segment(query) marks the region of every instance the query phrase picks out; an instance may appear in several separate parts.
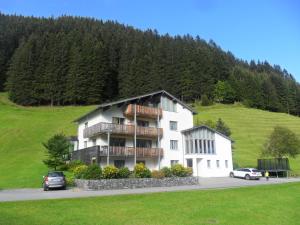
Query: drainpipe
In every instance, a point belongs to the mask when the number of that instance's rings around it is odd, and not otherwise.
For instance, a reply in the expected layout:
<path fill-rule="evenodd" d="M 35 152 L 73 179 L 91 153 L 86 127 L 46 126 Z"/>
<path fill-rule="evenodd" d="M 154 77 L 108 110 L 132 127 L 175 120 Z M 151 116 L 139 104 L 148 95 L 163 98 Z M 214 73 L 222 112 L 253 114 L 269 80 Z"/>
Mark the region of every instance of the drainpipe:
<path fill-rule="evenodd" d="M 108 130 L 107 135 L 107 140 L 108 138 L 107 142 L 108 140 L 108 146 L 107 159 L 107 167 L 109 164 L 110 150 L 110 133 Z"/>
<path fill-rule="evenodd" d="M 157 138 L 157 148 L 159 149 L 158 164 L 158 168 L 160 171 L 161 157 L 161 153 L 160 144 L 159 129 L 159 109 L 158 107 L 157 120 L 157 135 L 158 133 Z"/>

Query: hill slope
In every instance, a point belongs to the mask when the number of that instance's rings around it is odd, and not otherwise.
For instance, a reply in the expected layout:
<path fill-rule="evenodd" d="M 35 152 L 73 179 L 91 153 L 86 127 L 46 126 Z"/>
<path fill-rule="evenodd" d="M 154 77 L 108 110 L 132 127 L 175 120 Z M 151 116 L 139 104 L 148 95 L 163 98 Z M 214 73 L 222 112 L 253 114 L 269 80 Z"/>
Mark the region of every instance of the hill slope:
<path fill-rule="evenodd" d="M 6 94 L 0 93 L 0 189 L 9 188 L 40 187 L 41 177 L 47 170 L 42 161 L 45 154 L 41 143 L 57 132 L 63 132 L 67 135 L 72 135 L 76 134 L 76 125 L 71 121 L 95 107 L 91 106 L 77 107 L 70 106 L 66 107 L 23 107 L 15 105 L 8 100 Z M 199 120 L 216 120 L 221 117 L 231 128 L 235 142 L 234 160 L 241 166 L 256 166 L 256 159 L 259 155 L 260 149 L 266 138 L 272 130 L 275 125 L 281 125 L 289 128 L 300 135 L 300 119 L 296 117 L 281 113 L 273 113 L 260 110 L 246 108 L 242 106 L 224 105 L 216 105 L 208 107 L 197 107 Z M 300 173 L 300 158 L 291 161 L 291 165 L 295 172 Z"/>
<path fill-rule="evenodd" d="M 41 187 L 41 177 L 47 170 L 47 169 L 42 162 L 45 153 L 41 144 L 54 134 L 61 131 L 67 135 L 76 134 L 76 126 L 71 122 L 76 118 L 92 109 L 94 107 L 41 107 L 37 108 L 33 107 L 26 107 L 16 106 L 8 100 L 6 94 L 0 93 L 0 188 L 12 188 L 16 187 L 20 188 L 29 187 Z"/>
<path fill-rule="evenodd" d="M 231 129 L 233 138 L 235 142 L 234 147 L 234 160 L 240 166 L 256 166 L 256 161 L 260 154 L 262 146 L 276 125 L 284 126 L 290 129 L 299 136 L 300 134 L 300 118 L 283 113 L 275 113 L 256 109 L 246 108 L 240 105 L 227 105 L 217 104 L 212 106 L 206 107 L 197 106 L 198 115 L 194 119 L 198 121 L 211 120 L 215 121 L 219 118 L 222 118 Z M 295 172 L 299 174 L 300 170 L 300 156 L 295 159 L 290 159 L 291 168 Z"/>

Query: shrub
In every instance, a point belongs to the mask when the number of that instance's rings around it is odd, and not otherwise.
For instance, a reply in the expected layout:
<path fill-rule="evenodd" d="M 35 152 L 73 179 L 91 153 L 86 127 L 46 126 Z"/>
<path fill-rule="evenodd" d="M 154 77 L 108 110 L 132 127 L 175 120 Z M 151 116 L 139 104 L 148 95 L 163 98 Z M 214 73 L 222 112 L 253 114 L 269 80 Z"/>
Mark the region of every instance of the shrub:
<path fill-rule="evenodd" d="M 74 169 L 74 177 L 78 179 L 79 179 L 83 178 L 83 174 L 84 174 L 88 167 L 89 166 L 83 165 L 78 165 L 80 166 L 76 166 Z"/>
<path fill-rule="evenodd" d="M 192 168 L 187 167 L 186 169 L 185 167 L 186 172 L 186 176 L 192 176 L 193 172 Z"/>
<path fill-rule="evenodd" d="M 140 164 L 136 164 L 136 166 L 134 168 L 134 173 L 136 178 L 150 178 L 151 176 L 151 171 L 142 163 L 138 163 Z"/>
<path fill-rule="evenodd" d="M 154 170 L 151 172 L 151 176 L 152 178 L 161 179 L 165 177 L 164 172 L 161 170 Z"/>
<path fill-rule="evenodd" d="M 191 169 L 183 167 L 181 164 L 177 164 L 173 166 L 172 165 L 171 170 L 173 175 L 179 177 L 184 177 L 189 176 L 189 173 L 191 176 Z"/>
<path fill-rule="evenodd" d="M 168 167 L 164 167 L 159 171 L 163 172 L 165 178 L 166 177 L 172 177 L 172 172 L 170 168 Z"/>
<path fill-rule="evenodd" d="M 116 169 L 116 167 L 112 165 L 110 165 L 106 166 L 103 170 L 102 175 L 103 178 L 108 179 L 113 179 L 118 178 L 119 172 L 117 167 Z"/>
<path fill-rule="evenodd" d="M 201 96 L 201 105 L 204 106 L 208 106 L 213 104 L 211 100 L 208 98 L 206 94 L 205 94 Z"/>
<path fill-rule="evenodd" d="M 102 170 L 98 165 L 92 164 L 94 165 L 89 165 L 85 172 L 83 173 L 82 178 L 87 179 L 100 179 L 102 174 Z"/>
<path fill-rule="evenodd" d="M 71 187 L 70 186 L 72 187 L 76 185 L 75 184 L 74 177 L 67 177 L 66 180 L 67 186 Z"/>
<path fill-rule="evenodd" d="M 84 163 L 82 161 L 78 160 L 73 160 L 75 161 L 71 161 L 68 165 L 68 169 L 70 172 L 74 172 L 74 170 L 77 166 L 84 165 Z"/>
<path fill-rule="evenodd" d="M 121 178 L 129 178 L 130 174 L 131 174 L 130 170 L 126 167 L 122 167 L 124 168 L 120 168 L 118 172 L 118 177 Z"/>

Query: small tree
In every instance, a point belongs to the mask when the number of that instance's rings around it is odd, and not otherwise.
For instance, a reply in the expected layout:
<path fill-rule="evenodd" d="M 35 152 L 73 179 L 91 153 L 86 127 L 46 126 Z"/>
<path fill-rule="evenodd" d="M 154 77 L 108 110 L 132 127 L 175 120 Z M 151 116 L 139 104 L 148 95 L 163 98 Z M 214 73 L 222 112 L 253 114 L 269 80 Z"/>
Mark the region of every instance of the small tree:
<path fill-rule="evenodd" d="M 230 129 L 220 117 L 216 123 L 216 128 L 215 126 L 216 131 L 217 131 L 229 137 L 230 137 L 231 133 L 231 130 Z"/>
<path fill-rule="evenodd" d="M 207 106 L 212 105 L 212 103 L 209 98 L 208 98 L 206 94 L 202 94 L 204 95 L 201 95 L 201 105 L 203 106 Z"/>
<path fill-rule="evenodd" d="M 216 85 L 215 84 L 214 96 L 216 101 L 220 103 L 233 103 L 235 98 L 235 94 L 234 90 L 231 86 L 227 81 L 218 81 Z"/>
<path fill-rule="evenodd" d="M 286 157 L 291 156 L 289 157 L 295 158 L 300 152 L 300 142 L 299 138 L 297 138 L 296 134 L 287 128 L 278 126 L 276 126 L 270 136 L 267 140 L 262 151 L 262 155 L 266 156 L 270 156 L 278 158 Z"/>
<path fill-rule="evenodd" d="M 70 143 L 66 137 L 62 134 L 57 134 L 52 137 L 45 143 L 42 145 L 46 148 L 47 152 L 47 159 L 42 161 L 50 168 L 52 168 L 56 170 L 58 166 L 61 166 L 65 164 L 65 160 L 66 160 L 69 153 Z"/>

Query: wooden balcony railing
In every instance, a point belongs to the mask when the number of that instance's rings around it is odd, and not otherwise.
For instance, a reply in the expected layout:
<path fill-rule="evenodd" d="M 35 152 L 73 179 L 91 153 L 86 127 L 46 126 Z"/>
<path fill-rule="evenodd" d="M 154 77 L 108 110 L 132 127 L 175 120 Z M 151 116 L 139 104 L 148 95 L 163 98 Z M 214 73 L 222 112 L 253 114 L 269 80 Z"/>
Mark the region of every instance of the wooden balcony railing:
<path fill-rule="evenodd" d="M 159 117 L 157 116 L 162 117 L 162 109 L 160 108 L 149 107 L 140 105 L 136 105 L 136 114 L 138 117 L 151 118 L 155 118 Z M 124 115 L 128 117 L 133 117 L 134 115 L 134 106 L 133 104 L 129 104 L 124 112 Z"/>
<path fill-rule="evenodd" d="M 88 138 L 101 134 L 109 132 L 112 134 L 127 135 L 134 135 L 135 130 L 135 126 L 133 125 L 124 125 L 109 123 L 101 122 L 89 127 L 85 128 L 83 132 L 83 134 L 84 138 Z M 148 137 L 153 137 L 162 136 L 163 134 L 163 128 L 145 127 L 137 126 L 137 136 Z"/>
<path fill-rule="evenodd" d="M 145 157 L 146 158 L 154 158 L 159 156 L 159 154 L 162 158 L 163 154 L 163 149 L 161 148 L 147 148 L 137 147 L 136 149 L 137 157 L 141 158 Z M 134 147 L 124 147 L 114 146 L 110 146 L 109 156 L 121 156 L 130 157 L 135 155 L 135 151 Z M 100 152 L 100 156 L 107 156 L 107 152 L 108 146 L 101 146 Z"/>

